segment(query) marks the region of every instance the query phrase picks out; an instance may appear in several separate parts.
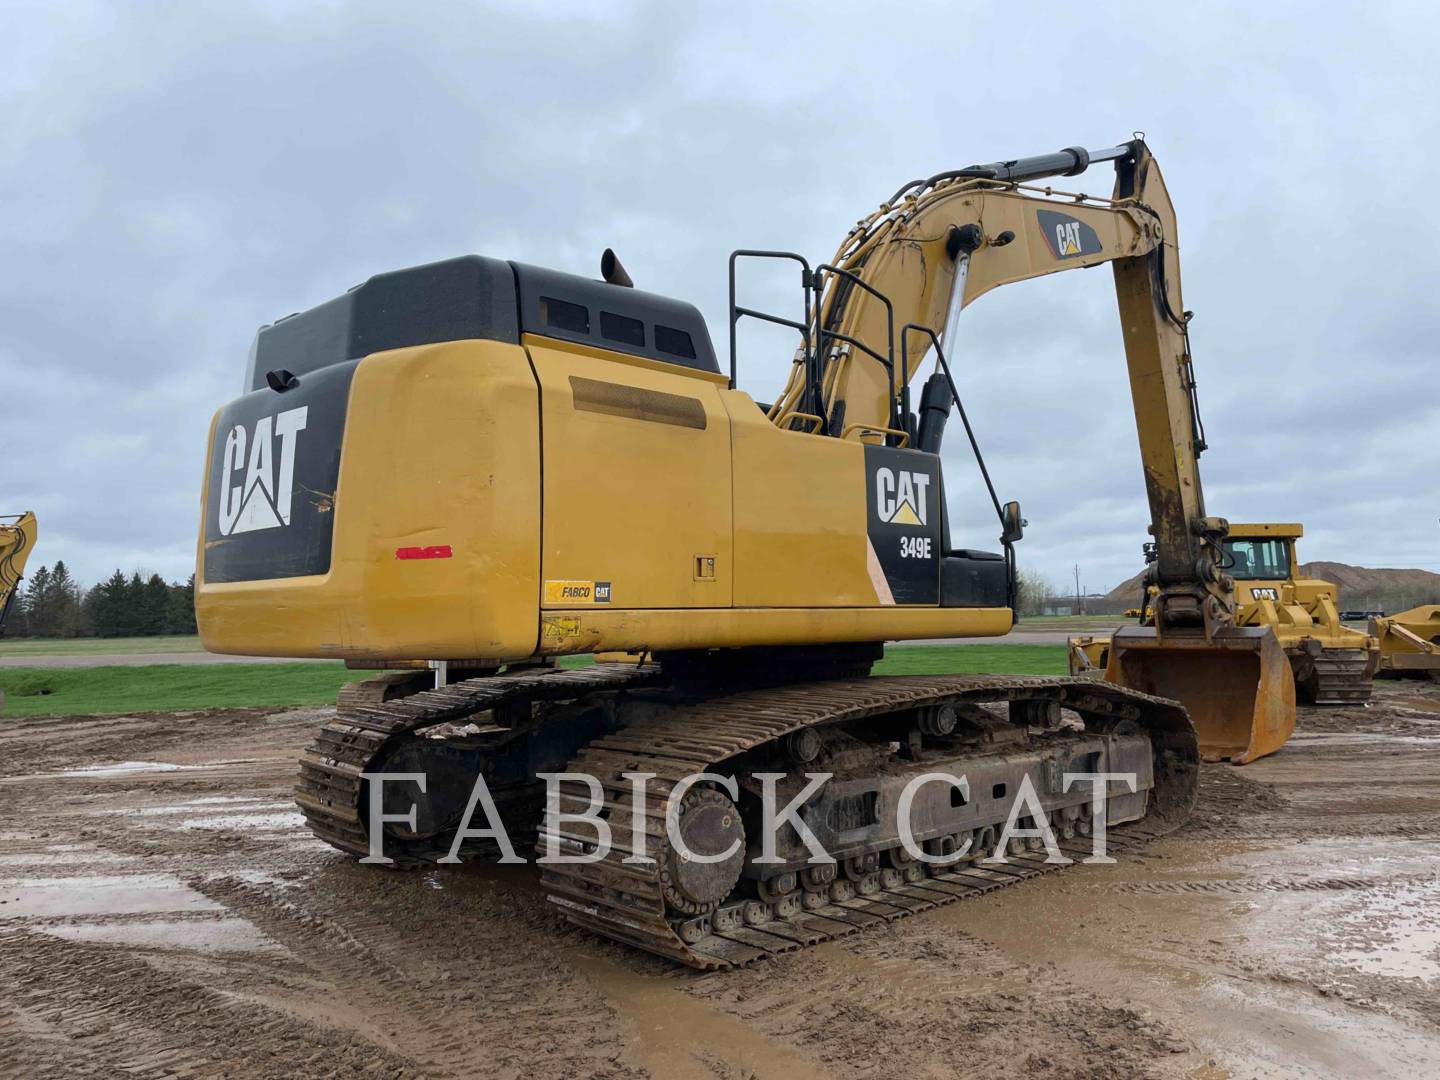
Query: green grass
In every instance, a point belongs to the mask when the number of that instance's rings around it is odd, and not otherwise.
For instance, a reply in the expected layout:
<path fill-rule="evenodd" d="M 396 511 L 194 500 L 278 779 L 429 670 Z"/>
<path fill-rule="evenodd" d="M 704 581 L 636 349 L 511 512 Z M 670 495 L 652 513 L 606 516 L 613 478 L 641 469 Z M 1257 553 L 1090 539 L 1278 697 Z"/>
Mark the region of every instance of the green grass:
<path fill-rule="evenodd" d="M 0 690 L 5 694 L 4 716 L 75 715 L 256 706 L 319 705 L 333 702 L 341 686 L 374 673 L 348 670 L 338 662 L 309 662 L 278 664 L 248 664 L 112 666 L 73 668 L 0 668 Z M 976 646 L 918 646 L 891 650 L 874 672 L 883 675 L 964 673 L 1031 674 L 1064 674 L 1067 656 L 1064 646 L 980 645 Z M 562 667 L 581 666 L 590 662 L 588 657 L 563 658 Z"/>
<path fill-rule="evenodd" d="M 127 638 L 29 639 L 0 640 L 0 657 L 95 655 L 149 655 L 173 653 L 195 653 L 203 651 L 198 635 L 182 636 L 158 636 Z"/>
<path fill-rule="evenodd" d="M 5 695 L 3 716 L 74 715 L 253 706 L 332 704 L 342 684 L 369 676 L 369 672 L 348 670 L 340 662 L 299 662 L 287 664 L 250 664 L 110 666 L 66 668 L 0 668 L 0 689 Z"/>
<path fill-rule="evenodd" d="M 1064 675 L 1067 670 L 1067 651 L 1064 645 L 998 645 L 914 646 L 887 650 L 886 657 L 873 669 L 876 675 L 976 673 L 1042 675 Z"/>

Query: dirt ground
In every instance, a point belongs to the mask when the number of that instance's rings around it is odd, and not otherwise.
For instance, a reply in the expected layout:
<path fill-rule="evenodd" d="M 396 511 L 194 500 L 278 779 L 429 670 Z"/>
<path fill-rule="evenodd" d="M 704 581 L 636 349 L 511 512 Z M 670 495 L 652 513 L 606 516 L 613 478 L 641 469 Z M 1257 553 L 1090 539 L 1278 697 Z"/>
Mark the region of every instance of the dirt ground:
<path fill-rule="evenodd" d="M 294 759 L 325 710 L 6 720 L 0 729 L 0 1072 L 5 1077 L 219 1076 L 652 1077 L 1187 1077 L 1440 1075 L 1440 685 L 1382 684 L 1369 710 L 1302 710 L 1298 735 L 1281 753 L 1245 768 L 1206 767 L 1199 810 L 1190 826 L 1111 867 L 1080 866 L 737 972 L 699 975 L 571 929 L 541 902 L 529 868 L 469 868 L 401 874 L 353 864 L 310 838 L 288 798 Z"/>

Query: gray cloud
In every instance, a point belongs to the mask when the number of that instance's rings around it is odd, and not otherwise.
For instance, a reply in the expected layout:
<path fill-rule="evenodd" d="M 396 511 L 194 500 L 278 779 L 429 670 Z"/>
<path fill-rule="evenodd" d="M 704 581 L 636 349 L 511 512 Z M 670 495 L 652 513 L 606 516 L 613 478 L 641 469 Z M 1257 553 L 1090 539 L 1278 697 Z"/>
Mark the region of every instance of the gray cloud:
<path fill-rule="evenodd" d="M 44 561 L 65 558 L 85 581 L 134 564 L 179 578 L 191 571 L 205 437 L 212 409 L 236 393 L 255 326 L 327 298 L 374 273 L 473 250 L 590 273 L 603 246 L 614 245 L 641 284 L 699 302 L 723 349 L 725 258 L 734 246 L 783 246 L 828 258 L 844 231 L 904 180 L 979 160 L 1117 141 L 1144 127 L 1162 163 L 1180 214 L 1186 304 L 1198 311 L 1193 338 L 1212 450 L 1203 461 L 1210 511 L 1237 519 L 1303 519 L 1308 557 L 1440 569 L 1440 405 L 1434 369 L 1440 209 L 1417 188 L 1436 168 L 1435 13 L 1424 5 L 1385 5 L 1345 14 L 1118 6 L 1081 13 L 1035 8 L 917 8 L 890 22 L 862 4 L 743 10 L 652 4 L 246 6 L 198 3 L 161 9 L 98 4 L 11 8 L 6 63 L 0 66 L 0 246 L 0 383 L 5 403 L 0 510 L 35 508 L 42 516 Z M 1018 285 L 985 298 L 965 317 L 960 379 L 1001 494 L 1022 499 L 1032 524 L 1022 558 L 1061 581 L 1078 561 L 1086 584 L 1104 589 L 1136 570 L 1147 517 L 1108 271 Z M 993 544 L 994 528 L 957 436 L 946 453 L 956 533 L 977 547 Z M 768 399 L 788 364 L 788 342 L 747 338 L 743 384 Z M 781 278 L 758 276 L 749 284 L 768 306 L 792 302 Z M 1082 186 L 1103 193 L 1110 183 L 1099 169 Z"/>

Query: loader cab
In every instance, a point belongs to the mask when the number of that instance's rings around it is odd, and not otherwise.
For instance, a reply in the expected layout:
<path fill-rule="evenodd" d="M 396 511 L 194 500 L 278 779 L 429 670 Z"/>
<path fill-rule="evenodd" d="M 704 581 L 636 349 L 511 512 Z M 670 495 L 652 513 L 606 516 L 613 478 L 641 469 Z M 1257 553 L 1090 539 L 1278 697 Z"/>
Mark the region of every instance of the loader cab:
<path fill-rule="evenodd" d="M 1221 570 L 1239 581 L 1289 581 L 1299 576 L 1294 543 L 1304 532 L 1299 524 L 1232 524 L 1222 544 Z"/>
<path fill-rule="evenodd" d="M 1289 576 L 1291 555 L 1289 540 L 1270 539 L 1227 539 L 1223 546 L 1222 569 L 1238 580 L 1271 580 L 1284 579 Z"/>

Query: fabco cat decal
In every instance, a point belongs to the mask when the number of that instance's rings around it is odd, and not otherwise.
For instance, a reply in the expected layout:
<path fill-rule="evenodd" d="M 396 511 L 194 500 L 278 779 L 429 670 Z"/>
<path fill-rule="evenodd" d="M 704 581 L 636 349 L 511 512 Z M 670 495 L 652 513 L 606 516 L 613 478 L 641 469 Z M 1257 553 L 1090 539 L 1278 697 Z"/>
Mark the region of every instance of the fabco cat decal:
<path fill-rule="evenodd" d="M 547 605 L 564 606 L 606 604 L 611 603 L 611 581 L 545 580 L 544 585 L 544 601 Z"/>

